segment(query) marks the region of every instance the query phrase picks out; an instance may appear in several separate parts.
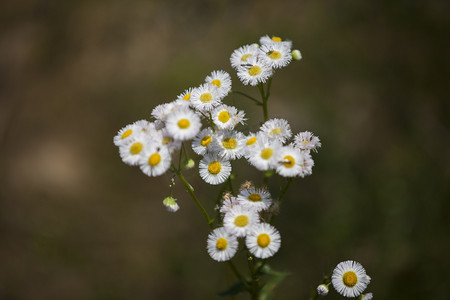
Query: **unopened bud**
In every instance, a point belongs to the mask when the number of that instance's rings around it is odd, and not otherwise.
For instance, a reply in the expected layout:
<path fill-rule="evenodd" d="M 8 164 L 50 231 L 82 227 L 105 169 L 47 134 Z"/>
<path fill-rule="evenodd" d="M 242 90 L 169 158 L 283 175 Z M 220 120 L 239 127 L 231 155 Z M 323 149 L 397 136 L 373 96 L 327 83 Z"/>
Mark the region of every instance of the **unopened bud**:
<path fill-rule="evenodd" d="M 194 167 L 195 165 L 195 161 L 193 159 L 189 159 L 185 161 L 185 167 L 186 169 L 190 169 Z"/>
<path fill-rule="evenodd" d="M 301 60 L 302 58 L 301 52 L 297 49 L 296 49 L 292 51 L 291 54 L 293 59 L 296 60 Z"/>
<path fill-rule="evenodd" d="M 178 204 L 176 203 L 176 199 L 174 199 L 171 195 L 163 200 L 163 205 L 166 206 L 167 210 L 171 212 L 175 212 L 180 209 L 179 208 Z"/>
<path fill-rule="evenodd" d="M 320 284 L 317 288 L 317 291 L 318 295 L 325 296 L 327 295 L 329 291 L 328 286 L 324 284 Z"/>

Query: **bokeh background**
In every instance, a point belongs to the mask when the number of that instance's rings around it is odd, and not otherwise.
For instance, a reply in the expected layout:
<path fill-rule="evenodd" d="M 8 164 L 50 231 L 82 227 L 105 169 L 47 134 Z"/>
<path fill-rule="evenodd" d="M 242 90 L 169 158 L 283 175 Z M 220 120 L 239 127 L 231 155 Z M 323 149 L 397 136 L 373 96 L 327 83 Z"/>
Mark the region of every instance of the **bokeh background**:
<path fill-rule="evenodd" d="M 324 146 L 314 157 L 316 164 L 312 176 L 299 181 L 289 192 L 276 224 L 282 235 L 282 247 L 271 263 L 272 268 L 291 273 L 278 288 L 275 299 L 308 299 L 311 290 L 340 260 L 353 259 L 362 263 L 373 280 L 366 291 L 372 291 L 377 299 L 448 299 L 450 261 L 449 257 L 450 109 L 448 93 L 450 8 L 448 1 L 228 1 L 50 1 L 2 1 L 0 10 L 0 299 L 212 299 L 234 281 L 226 265 L 211 260 L 205 249 L 208 230 L 201 215 L 187 194 L 177 185 L 176 195 L 182 210 L 174 214 L 165 211 L 161 201 L 168 195 L 170 174 L 153 179 L 122 163 L 112 139 L 120 128 L 139 119 L 149 119 L 154 105 L 172 100 L 187 88 L 199 85 L 211 71 L 223 69 L 232 74 L 233 88 L 257 96 L 257 90 L 242 86 L 228 63 L 233 50 L 266 34 L 289 38 L 305 57 L 275 74 L 269 106 L 270 116 L 287 118 L 294 132 L 309 130 L 321 137 Z M 205 185 L 194 168 L 186 174 L 209 210 L 213 209 L 216 190 Z M 262 119 L 262 111 L 243 98 L 230 96 L 226 101 L 246 110 L 254 128 Z M 260 177 L 242 160 L 234 184 Z M 328 299 L 343 299 L 334 292 Z M 275 195 L 278 183 L 274 181 L 271 185 Z"/>

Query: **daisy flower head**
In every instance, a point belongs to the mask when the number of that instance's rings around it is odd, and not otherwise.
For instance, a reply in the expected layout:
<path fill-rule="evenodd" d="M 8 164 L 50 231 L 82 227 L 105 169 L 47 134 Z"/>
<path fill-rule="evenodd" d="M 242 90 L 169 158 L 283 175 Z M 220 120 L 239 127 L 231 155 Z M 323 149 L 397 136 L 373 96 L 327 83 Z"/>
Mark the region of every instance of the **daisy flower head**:
<path fill-rule="evenodd" d="M 194 152 L 200 155 L 205 155 L 206 153 L 207 152 L 211 150 L 214 143 L 213 142 L 216 138 L 216 137 L 213 131 L 210 127 L 209 127 L 200 131 L 193 140 L 192 143 L 192 148 Z"/>
<path fill-rule="evenodd" d="M 277 44 L 289 49 L 292 47 L 292 42 L 289 40 L 282 40 L 282 38 L 275 36 L 270 37 L 269 35 L 266 35 L 260 38 L 260 43 L 263 47 L 263 45 Z"/>
<path fill-rule="evenodd" d="M 165 173 L 169 169 L 171 162 L 171 157 L 168 149 L 164 147 L 160 147 L 150 146 L 144 150 L 144 152 L 139 161 L 139 165 L 143 173 L 151 177 L 159 176 Z"/>
<path fill-rule="evenodd" d="M 333 271 L 331 281 L 333 286 L 339 294 L 349 298 L 358 296 L 365 290 L 367 286 L 370 282 L 370 278 L 367 274 L 363 266 L 359 263 L 355 261 L 350 260 L 339 263 Z"/>
<path fill-rule="evenodd" d="M 242 111 L 238 111 L 234 106 L 220 105 L 213 110 L 211 114 L 214 123 L 218 128 L 222 130 L 227 129 L 232 129 L 239 123 L 243 124 L 245 119 L 245 113 Z"/>
<path fill-rule="evenodd" d="M 201 86 L 193 90 L 190 98 L 191 106 L 200 111 L 201 112 L 209 112 L 217 106 L 222 104 L 221 99 L 224 98 L 220 96 L 215 85 L 209 84 L 202 84 Z"/>
<path fill-rule="evenodd" d="M 199 162 L 199 173 L 202 179 L 206 182 L 212 185 L 217 185 L 224 182 L 230 176 L 231 172 L 231 163 L 227 160 L 215 154 L 211 154 L 207 153 Z"/>
<path fill-rule="evenodd" d="M 284 67 L 288 65 L 292 60 L 292 56 L 290 50 L 281 44 L 277 43 L 271 43 L 269 44 L 265 44 L 260 47 L 259 58 L 265 63 L 275 69 Z"/>
<path fill-rule="evenodd" d="M 190 100 L 192 92 L 195 89 L 193 88 L 189 88 L 184 91 L 184 92 L 177 96 L 177 100 L 182 100 L 187 102 L 185 103 L 190 103 Z"/>
<path fill-rule="evenodd" d="M 357 299 L 364 300 L 372 300 L 373 298 L 373 294 L 371 293 L 365 293 L 367 294 L 363 294 Z"/>
<path fill-rule="evenodd" d="M 230 260 L 235 254 L 238 248 L 238 242 L 236 237 L 229 233 L 222 227 L 214 229 L 209 235 L 207 242 L 207 250 L 212 259 L 221 262 Z"/>
<path fill-rule="evenodd" d="M 264 135 L 261 135 L 256 142 L 256 145 L 254 149 L 251 154 L 248 158 L 249 163 L 256 167 L 259 171 L 265 171 L 276 168 L 279 165 L 277 160 L 278 156 L 277 154 L 281 147 L 281 143 L 277 140 L 270 139 Z"/>
<path fill-rule="evenodd" d="M 205 82 L 214 85 L 218 91 L 219 97 L 226 97 L 231 89 L 232 83 L 230 75 L 226 72 L 221 70 L 218 71 L 214 71 L 209 75 L 206 77 Z"/>
<path fill-rule="evenodd" d="M 243 150 L 245 141 L 244 136 L 241 132 L 230 130 L 224 130 L 224 131 L 217 133 L 217 138 L 216 136 L 214 147 L 217 152 L 219 156 L 223 157 L 225 159 L 230 160 L 239 159 L 243 154 Z"/>
<path fill-rule="evenodd" d="M 267 121 L 261 126 L 260 131 L 266 133 L 270 139 L 271 138 L 276 139 L 283 143 L 288 139 L 290 138 L 292 134 L 289 123 L 286 121 L 288 120 L 275 118 Z"/>
<path fill-rule="evenodd" d="M 259 60 L 256 56 L 252 56 L 247 59 L 247 63 L 240 66 L 237 70 L 237 75 L 243 84 L 246 85 L 256 86 L 259 83 L 265 83 L 269 77 L 273 76 L 273 69 L 268 65 L 261 60 Z"/>
<path fill-rule="evenodd" d="M 305 132 L 301 132 L 294 136 L 294 144 L 298 149 L 310 151 L 311 150 L 317 152 L 317 149 L 321 147 L 321 143 L 319 138 L 318 137 L 313 135 L 313 133 L 308 131 L 303 131 Z"/>
<path fill-rule="evenodd" d="M 237 197 L 237 199 L 242 206 L 257 211 L 257 212 L 268 209 L 272 203 L 271 197 L 270 193 L 266 190 L 262 188 L 258 189 L 254 187 L 251 187 L 247 189 L 242 189 Z"/>
<path fill-rule="evenodd" d="M 124 163 L 132 166 L 137 165 L 143 153 L 144 148 L 148 147 L 149 140 L 149 136 L 141 132 L 138 134 L 134 135 L 127 140 L 127 143 L 123 144 L 119 147 L 119 153 Z"/>
<path fill-rule="evenodd" d="M 230 211 L 232 208 L 240 205 L 239 202 L 236 197 L 230 196 L 231 197 L 224 198 L 221 206 L 220 207 L 219 211 L 224 214 Z"/>
<path fill-rule="evenodd" d="M 247 59 L 249 58 L 257 55 L 259 48 L 257 44 L 254 44 L 250 45 L 245 45 L 233 51 L 233 52 L 230 58 L 230 61 L 233 68 L 237 69 L 242 65 L 248 64 L 247 63 Z"/>
<path fill-rule="evenodd" d="M 281 238 L 279 232 L 272 225 L 265 223 L 261 223 L 253 227 L 251 231 L 247 234 L 246 241 L 246 245 L 249 250 L 255 257 L 264 259 L 273 256 L 279 249 L 281 245 Z"/>
<path fill-rule="evenodd" d="M 251 132 L 247 134 L 245 138 L 244 155 L 247 158 L 251 156 L 256 148 L 258 144 L 257 142 L 260 137 L 260 134 L 258 133 L 253 133 Z"/>
<path fill-rule="evenodd" d="M 157 105 L 151 112 L 152 117 L 156 119 L 164 122 L 169 114 L 171 114 L 174 104 L 172 103 L 165 103 Z"/>
<path fill-rule="evenodd" d="M 139 126 L 136 122 L 132 124 L 129 124 L 126 126 L 120 129 L 117 134 L 113 139 L 114 145 L 119 146 L 129 143 L 129 139 L 130 140 L 135 136 L 141 133 L 142 131 L 142 126 Z"/>
<path fill-rule="evenodd" d="M 303 161 L 298 164 L 301 166 L 301 171 L 299 175 L 299 176 L 303 178 L 304 177 L 312 174 L 312 168 L 314 165 L 314 161 L 311 156 L 309 152 L 305 151 L 300 151 L 302 158 Z"/>
<path fill-rule="evenodd" d="M 299 176 L 304 174 L 304 163 L 305 163 L 303 154 L 300 150 L 295 148 L 292 146 L 283 146 L 278 153 L 278 166 L 275 171 L 280 175 L 284 177 L 294 177 Z"/>
<path fill-rule="evenodd" d="M 163 201 L 163 204 L 169 212 L 175 212 L 179 210 L 179 206 L 176 201 L 172 196 L 168 196 L 170 197 L 166 197 Z"/>
<path fill-rule="evenodd" d="M 197 135 L 200 130 L 201 126 L 201 122 L 199 117 L 196 113 L 189 109 L 183 110 L 177 110 L 171 113 L 167 118 L 166 123 L 166 127 L 167 131 L 174 139 L 182 141 L 189 140 L 193 138 Z"/>
<path fill-rule="evenodd" d="M 166 127 L 163 128 L 154 132 L 150 133 L 151 139 L 151 144 L 162 148 L 167 148 L 170 154 L 171 153 L 175 152 L 175 151 L 180 149 L 182 141 L 174 139 L 168 132 Z"/>
<path fill-rule="evenodd" d="M 259 223 L 259 217 L 256 211 L 242 207 L 242 206 L 238 205 L 233 207 L 224 215 L 223 222 L 225 229 L 232 234 L 238 237 L 242 237 L 246 236 L 250 229 L 252 229 L 255 225 Z"/>

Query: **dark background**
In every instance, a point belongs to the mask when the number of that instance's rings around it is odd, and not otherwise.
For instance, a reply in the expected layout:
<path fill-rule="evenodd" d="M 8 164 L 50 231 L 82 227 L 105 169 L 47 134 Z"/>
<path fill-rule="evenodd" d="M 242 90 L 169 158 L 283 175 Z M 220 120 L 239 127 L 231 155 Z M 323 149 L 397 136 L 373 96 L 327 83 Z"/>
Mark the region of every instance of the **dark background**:
<path fill-rule="evenodd" d="M 170 174 L 153 179 L 122 163 L 112 139 L 120 128 L 136 120 L 150 117 L 150 112 L 157 104 L 174 100 L 186 88 L 199 85 L 211 71 L 222 69 L 232 73 L 233 88 L 258 96 L 256 89 L 244 88 L 229 65 L 229 57 L 233 50 L 266 34 L 289 38 L 305 57 L 275 74 L 269 106 L 269 116 L 287 118 L 294 132 L 309 130 L 320 136 L 324 146 L 314 157 L 316 165 L 311 176 L 300 181 L 289 191 L 276 225 L 283 238 L 281 250 L 271 261 L 272 268 L 292 274 L 278 287 L 275 299 L 307 299 L 311 289 L 340 261 L 353 258 L 363 264 L 372 279 L 367 291 L 374 293 L 376 299 L 447 299 L 450 282 L 449 203 L 450 151 L 448 82 L 449 78 L 449 3 L 444 1 L 193 1 L 2 1 L 0 8 L 0 299 L 210 299 L 234 281 L 226 265 L 212 261 L 205 249 L 208 230 L 200 213 L 179 185 L 175 195 L 181 207 L 177 214 L 167 213 L 161 202 L 169 193 Z M 210 211 L 217 190 L 206 186 L 195 169 L 185 173 Z M 262 120 L 262 112 L 242 97 L 228 97 L 226 101 L 246 110 L 253 126 Z M 240 160 L 235 184 L 261 176 Z M 276 195 L 277 182 L 273 180 L 270 187 Z M 343 299 L 334 293 L 326 299 Z"/>

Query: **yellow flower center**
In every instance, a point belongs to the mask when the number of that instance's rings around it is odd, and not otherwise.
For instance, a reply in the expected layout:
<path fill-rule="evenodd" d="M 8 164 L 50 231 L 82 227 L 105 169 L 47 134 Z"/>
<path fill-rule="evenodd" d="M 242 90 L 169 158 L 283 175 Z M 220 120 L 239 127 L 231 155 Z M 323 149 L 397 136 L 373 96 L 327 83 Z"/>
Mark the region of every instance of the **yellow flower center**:
<path fill-rule="evenodd" d="M 130 148 L 130 153 L 134 155 L 139 154 L 141 151 L 143 147 L 143 144 L 139 142 L 135 142 L 137 143 L 132 144 Z"/>
<path fill-rule="evenodd" d="M 210 83 L 220 88 L 221 86 L 221 81 L 217 79 L 214 80 Z"/>
<path fill-rule="evenodd" d="M 121 136 L 121 139 L 124 139 L 131 135 L 133 131 L 130 129 L 126 130 Z"/>
<path fill-rule="evenodd" d="M 203 93 L 202 95 L 201 93 L 200 100 L 201 101 L 204 103 L 207 103 L 211 101 L 212 99 L 213 98 L 211 93 Z"/>
<path fill-rule="evenodd" d="M 354 271 L 349 271 L 345 273 L 344 272 L 343 278 L 343 282 L 346 286 L 351 287 L 355 286 L 358 280 L 357 276 Z"/>
<path fill-rule="evenodd" d="M 236 217 L 234 223 L 236 226 L 240 227 L 244 227 L 248 225 L 249 221 L 248 216 L 244 215 L 239 215 L 241 216 Z"/>
<path fill-rule="evenodd" d="M 265 149 L 261 151 L 261 158 L 265 159 L 266 160 L 270 159 L 272 157 L 273 153 L 273 149 L 269 148 L 265 148 Z"/>
<path fill-rule="evenodd" d="M 247 145 L 249 146 L 254 144 L 257 140 L 257 138 L 255 137 L 253 137 L 247 140 L 246 145 Z"/>
<path fill-rule="evenodd" d="M 258 202 L 262 200 L 262 197 L 258 194 L 254 193 L 252 195 L 251 193 L 248 197 L 248 200 L 255 202 Z"/>
<path fill-rule="evenodd" d="M 256 76 L 262 72 L 262 69 L 258 66 L 252 66 L 252 67 L 248 69 L 248 74 L 251 76 Z"/>
<path fill-rule="evenodd" d="M 279 42 L 280 42 L 283 40 L 279 37 L 274 36 L 273 38 L 272 36 L 272 41 Z"/>
<path fill-rule="evenodd" d="M 227 123 L 230 118 L 230 116 L 228 112 L 227 111 L 223 111 L 221 112 L 220 112 L 218 117 L 219 121 L 223 122 L 221 123 Z"/>
<path fill-rule="evenodd" d="M 216 248 L 219 250 L 224 250 L 226 249 L 228 244 L 227 240 L 223 238 L 219 238 L 216 243 Z"/>
<path fill-rule="evenodd" d="M 162 141 L 163 146 L 164 145 L 167 145 L 168 143 L 172 141 L 173 140 L 169 137 L 164 137 Z"/>
<path fill-rule="evenodd" d="M 201 145 L 205 147 L 209 145 L 210 144 L 212 139 L 211 138 L 210 136 L 206 136 L 202 138 L 200 142 Z"/>
<path fill-rule="evenodd" d="M 208 169 L 209 173 L 213 174 L 214 175 L 218 174 L 221 170 L 221 164 L 219 163 L 220 162 L 214 161 L 209 164 Z"/>
<path fill-rule="evenodd" d="M 241 57 L 241 61 L 246 62 L 247 62 L 247 59 L 253 55 L 251 54 L 246 54 Z"/>
<path fill-rule="evenodd" d="M 230 137 L 229 138 L 225 138 L 222 142 L 223 147 L 226 149 L 235 149 L 237 145 L 237 141 L 234 138 Z"/>
<path fill-rule="evenodd" d="M 270 131 L 270 135 L 277 135 L 282 133 L 282 130 L 280 128 L 276 128 Z"/>
<path fill-rule="evenodd" d="M 188 101 L 190 100 L 191 94 L 189 93 L 185 95 L 182 99 Z"/>
<path fill-rule="evenodd" d="M 311 142 L 309 141 L 305 141 L 307 140 L 301 142 L 304 144 L 309 144 Z"/>
<path fill-rule="evenodd" d="M 190 123 L 188 119 L 183 119 L 179 120 L 177 124 L 178 124 L 179 128 L 184 129 L 188 128 L 190 125 Z"/>
<path fill-rule="evenodd" d="M 263 233 L 259 235 L 258 235 L 257 239 L 257 243 L 260 247 L 264 248 L 268 246 L 270 244 L 271 240 L 268 234 L 264 233 Z"/>
<path fill-rule="evenodd" d="M 283 158 L 285 161 L 283 163 L 284 166 L 288 168 L 290 168 L 294 166 L 295 164 L 295 160 L 292 156 L 288 155 Z"/>
<path fill-rule="evenodd" d="M 271 59 L 276 60 L 281 59 L 282 57 L 281 53 L 277 51 L 272 51 L 268 53 L 268 55 Z"/>
<path fill-rule="evenodd" d="M 153 167 L 154 166 L 158 165 L 159 164 L 161 160 L 161 156 L 157 153 L 155 153 L 150 156 L 148 161 L 149 165 Z"/>

